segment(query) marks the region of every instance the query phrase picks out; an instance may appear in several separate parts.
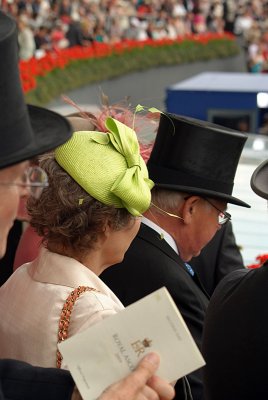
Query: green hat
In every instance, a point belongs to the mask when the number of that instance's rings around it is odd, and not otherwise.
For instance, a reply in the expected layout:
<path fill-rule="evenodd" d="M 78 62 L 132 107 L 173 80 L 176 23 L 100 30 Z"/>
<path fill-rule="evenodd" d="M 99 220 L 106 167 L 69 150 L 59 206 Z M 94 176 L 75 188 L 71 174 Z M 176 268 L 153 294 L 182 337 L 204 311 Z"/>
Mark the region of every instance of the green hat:
<path fill-rule="evenodd" d="M 140 154 L 138 141 L 134 130 L 119 121 L 109 117 L 105 124 L 109 132 L 85 131 L 75 132 L 70 140 L 56 149 L 55 154 L 56 160 L 59 164 L 81 187 L 93 197 L 103 203 L 118 208 L 126 208 L 133 216 L 139 216 L 149 208 L 151 200 L 151 189 L 155 184 L 149 179 L 147 168 Z"/>

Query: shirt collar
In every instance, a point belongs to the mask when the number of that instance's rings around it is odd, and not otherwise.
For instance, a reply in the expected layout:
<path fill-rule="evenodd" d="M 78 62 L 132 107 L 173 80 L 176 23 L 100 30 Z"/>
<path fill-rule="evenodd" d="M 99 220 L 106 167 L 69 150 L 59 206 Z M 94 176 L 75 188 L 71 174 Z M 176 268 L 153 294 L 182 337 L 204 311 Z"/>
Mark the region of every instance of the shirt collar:
<path fill-rule="evenodd" d="M 177 254 L 179 254 L 177 246 L 175 241 L 171 235 L 158 225 L 149 219 L 143 216 L 142 219 L 142 223 L 143 223 L 152 229 L 159 233 L 160 237 L 166 241 L 172 248 Z"/>

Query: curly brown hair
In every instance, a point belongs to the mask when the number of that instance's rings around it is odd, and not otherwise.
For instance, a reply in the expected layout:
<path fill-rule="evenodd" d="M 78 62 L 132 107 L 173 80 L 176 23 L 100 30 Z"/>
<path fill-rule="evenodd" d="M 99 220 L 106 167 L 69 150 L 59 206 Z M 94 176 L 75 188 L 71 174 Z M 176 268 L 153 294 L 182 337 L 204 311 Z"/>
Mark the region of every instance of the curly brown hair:
<path fill-rule="evenodd" d="M 49 181 L 49 186 L 44 189 L 39 199 L 29 198 L 27 205 L 28 212 L 31 218 L 31 224 L 35 229 L 39 236 L 43 237 L 43 242 L 47 247 L 54 246 L 58 246 L 79 253 L 84 253 L 93 248 L 100 237 L 104 232 L 107 225 L 114 230 L 120 230 L 127 226 L 132 218 L 131 214 L 125 209 L 106 205 L 93 198 L 61 168 L 54 158 L 54 153 L 50 153 L 40 157 L 40 166 L 46 171 Z"/>

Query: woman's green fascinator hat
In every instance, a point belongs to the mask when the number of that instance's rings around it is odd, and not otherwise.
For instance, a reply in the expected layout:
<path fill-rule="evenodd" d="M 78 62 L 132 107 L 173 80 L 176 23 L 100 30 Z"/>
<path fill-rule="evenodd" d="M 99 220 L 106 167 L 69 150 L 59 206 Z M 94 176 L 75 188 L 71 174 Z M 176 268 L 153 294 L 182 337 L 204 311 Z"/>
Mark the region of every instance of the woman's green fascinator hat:
<path fill-rule="evenodd" d="M 82 188 L 94 198 L 103 203 L 118 208 L 125 208 L 134 216 L 139 216 L 149 208 L 151 200 L 151 190 L 154 185 L 153 181 L 149 179 L 146 165 L 140 154 L 139 145 L 135 131 L 118 120 L 108 117 L 105 123 L 107 129 L 106 133 L 95 131 L 85 131 L 75 132 L 70 140 L 56 149 L 55 154 L 55 159 L 59 164 Z"/>

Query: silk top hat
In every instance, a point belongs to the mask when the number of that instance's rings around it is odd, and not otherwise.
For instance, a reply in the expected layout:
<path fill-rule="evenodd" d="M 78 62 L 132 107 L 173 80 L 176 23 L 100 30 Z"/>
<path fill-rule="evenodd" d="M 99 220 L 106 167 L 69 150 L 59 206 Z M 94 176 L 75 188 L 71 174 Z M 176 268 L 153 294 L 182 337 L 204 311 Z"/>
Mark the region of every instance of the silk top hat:
<path fill-rule="evenodd" d="M 38 107 L 30 105 L 26 105 L 24 99 L 20 81 L 18 66 L 18 55 L 17 30 L 15 21 L 8 17 L 0 11 L 0 107 L 0 168 L 7 167 L 53 149 L 67 140 L 71 135 L 71 128 L 69 122 L 61 116 L 51 111 Z"/>
<path fill-rule="evenodd" d="M 239 132 L 214 124 L 204 121 L 172 114 L 161 114 L 159 125 L 155 142 L 149 159 L 147 163 L 150 178 L 155 182 L 155 186 L 203 196 L 221 199 L 227 202 L 246 207 L 250 207 L 248 204 L 232 196 L 234 178 L 241 153 L 246 140 L 247 136 Z"/>
<path fill-rule="evenodd" d="M 265 199 L 268 200 L 268 160 L 262 162 L 255 170 L 252 175 L 250 184 L 252 189 L 256 194 Z"/>

